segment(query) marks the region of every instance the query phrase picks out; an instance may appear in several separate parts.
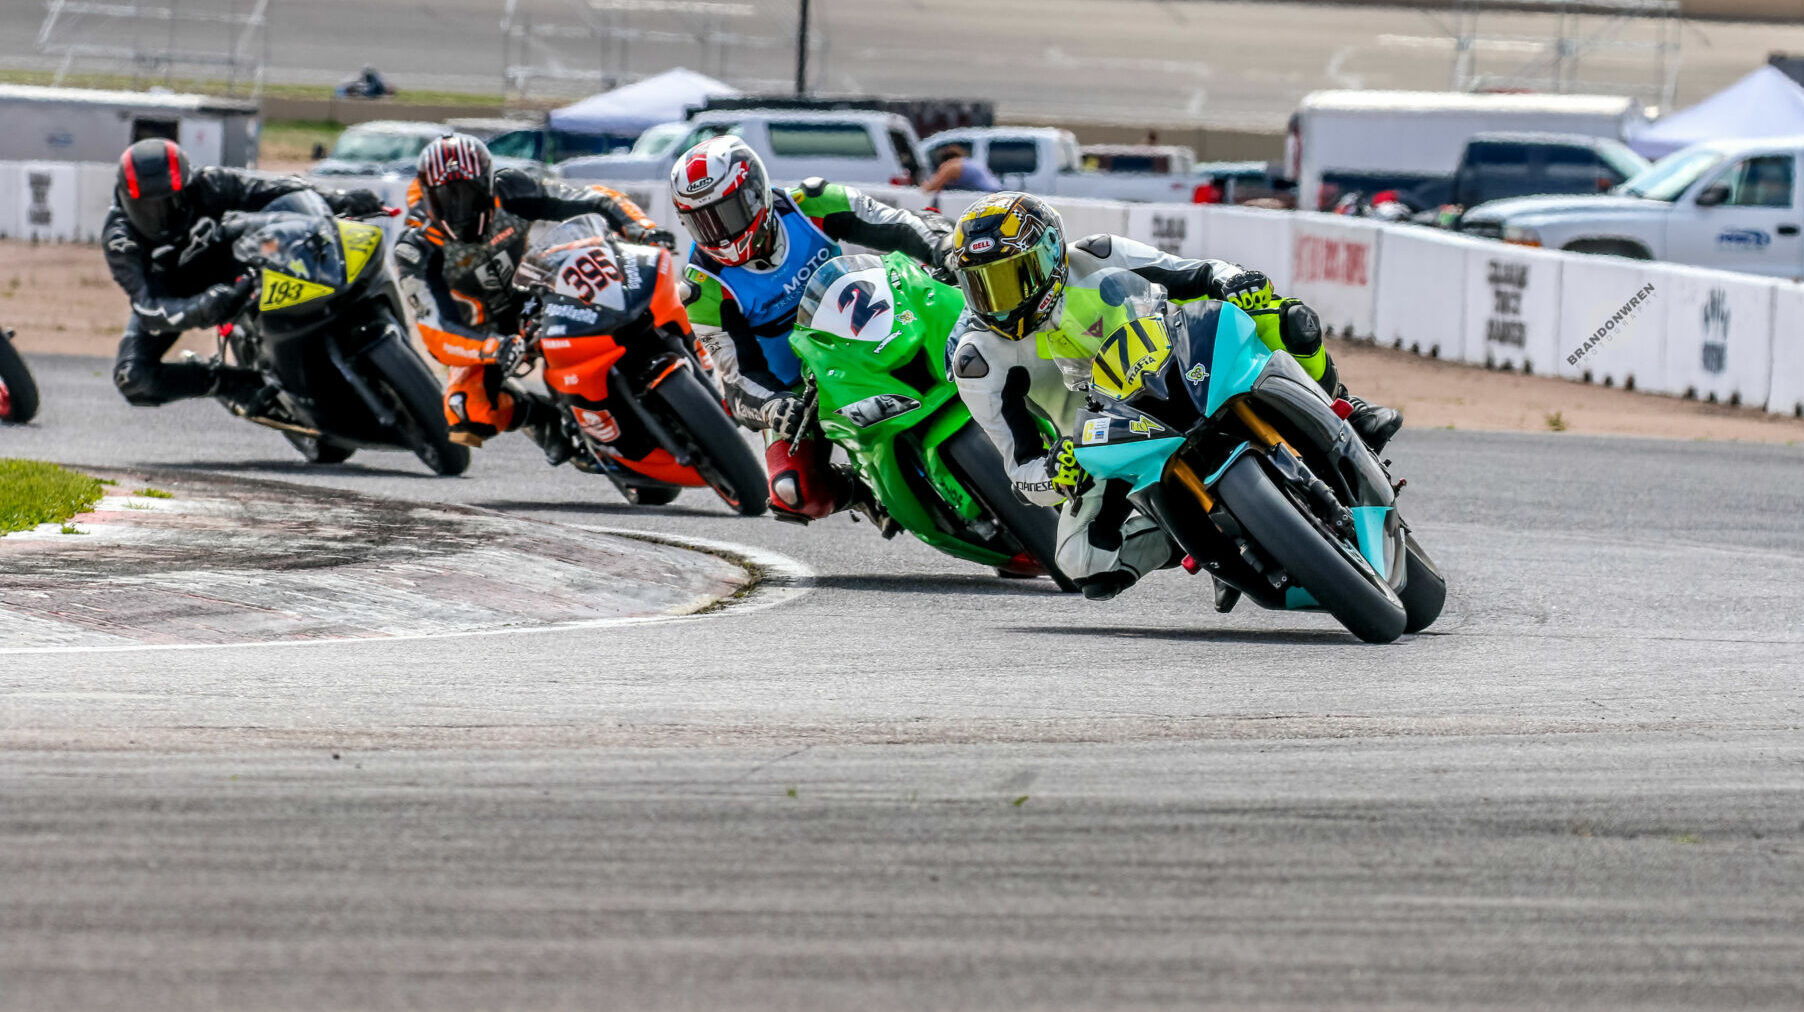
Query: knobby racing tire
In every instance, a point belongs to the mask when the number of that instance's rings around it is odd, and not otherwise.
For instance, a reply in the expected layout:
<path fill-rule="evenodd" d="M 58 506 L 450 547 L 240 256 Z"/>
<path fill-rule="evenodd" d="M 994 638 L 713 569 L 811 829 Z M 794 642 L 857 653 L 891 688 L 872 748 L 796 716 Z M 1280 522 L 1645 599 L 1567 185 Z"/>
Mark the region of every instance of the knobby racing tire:
<path fill-rule="evenodd" d="M 967 489 L 994 518 L 1053 579 L 1061 591 L 1069 593 L 1079 589 L 1056 567 L 1058 514 L 1053 509 L 1028 505 L 1017 498 L 998 453 L 986 434 L 974 423 L 968 423 L 941 445 L 940 451 Z"/>
<path fill-rule="evenodd" d="M 450 441 L 438 384 L 423 362 L 392 334 L 376 342 L 363 357 L 367 375 L 396 410 L 396 426 L 408 446 L 429 469 L 442 476 L 456 476 L 467 469 L 470 459 L 468 448 Z"/>
<path fill-rule="evenodd" d="M 5 336 L 0 336 L 0 388 L 0 423 L 26 423 L 36 415 L 40 404 L 38 387 L 23 360 Z"/>
<path fill-rule="evenodd" d="M 1373 643 L 1389 643 L 1405 632 L 1407 620 L 1404 605 L 1375 574 L 1353 563 L 1339 544 L 1329 542 L 1331 535 L 1276 486 L 1255 454 L 1243 454 L 1228 469 L 1215 487 L 1218 497 L 1255 542 L 1258 550 L 1282 567 L 1294 583 L 1305 590 L 1360 640 Z"/>
<path fill-rule="evenodd" d="M 350 458 L 356 449 L 318 437 L 310 436 L 284 430 L 283 435 L 308 463 L 319 464 L 333 464 L 342 462 Z"/>
<path fill-rule="evenodd" d="M 1406 584 L 1399 594 L 1407 614 L 1406 633 L 1416 633 L 1432 624 L 1439 616 L 1445 601 L 1446 587 L 1444 577 L 1430 556 L 1419 545 L 1411 534 L 1405 533 L 1406 561 Z"/>
<path fill-rule="evenodd" d="M 741 435 L 740 429 L 725 412 L 717 396 L 705 387 L 687 367 L 675 370 L 646 396 L 663 407 L 665 417 L 677 430 L 678 439 L 687 438 L 698 452 L 694 467 L 721 499 L 743 516 L 758 516 L 768 508 L 768 486 L 764 468 Z"/>

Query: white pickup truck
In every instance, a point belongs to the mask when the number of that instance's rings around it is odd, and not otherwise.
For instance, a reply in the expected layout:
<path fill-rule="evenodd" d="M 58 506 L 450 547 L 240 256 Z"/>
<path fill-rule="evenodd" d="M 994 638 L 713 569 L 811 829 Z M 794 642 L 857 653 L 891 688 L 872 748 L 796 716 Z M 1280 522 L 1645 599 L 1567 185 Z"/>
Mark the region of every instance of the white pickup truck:
<path fill-rule="evenodd" d="M 1798 185 L 1798 157 L 1804 153 L 1804 137 L 1708 142 L 1673 153 L 1604 195 L 1517 198 L 1481 204 L 1465 213 L 1458 228 L 1463 232 L 1532 246 L 1657 260 L 1789 278 L 1804 277 L 1804 192 Z"/>
<path fill-rule="evenodd" d="M 1085 171 L 1076 138 L 1070 131 L 1056 128 L 994 127 L 990 128 L 958 128 L 934 134 L 922 142 L 928 166 L 937 164 L 937 153 L 954 144 L 990 168 L 1004 187 L 1040 195 L 1119 200 L 1134 202 L 1190 203 L 1199 181 L 1192 177 L 1188 162 L 1172 173 L 1152 173 Z"/>

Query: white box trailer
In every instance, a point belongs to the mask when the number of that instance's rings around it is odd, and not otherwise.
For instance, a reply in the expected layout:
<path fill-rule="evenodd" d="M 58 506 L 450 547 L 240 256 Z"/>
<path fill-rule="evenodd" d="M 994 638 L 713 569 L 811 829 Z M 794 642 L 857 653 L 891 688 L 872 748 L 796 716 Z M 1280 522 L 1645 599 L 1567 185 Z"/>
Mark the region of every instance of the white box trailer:
<path fill-rule="evenodd" d="M 162 136 L 181 144 L 195 164 L 255 167 L 258 148 L 258 107 L 256 102 L 185 94 L 119 91 L 0 84 L 0 161 L 112 162 L 135 140 Z"/>
<path fill-rule="evenodd" d="M 1324 177 L 1367 177 L 1380 189 L 1452 175 L 1468 138 L 1480 132 L 1526 132 L 1572 134 L 1626 140 L 1648 123 L 1639 100 L 1623 96 L 1336 90 L 1306 95 L 1291 123 L 1291 135 L 1287 142 L 1287 174 L 1298 183 L 1298 208 L 1322 209 Z"/>

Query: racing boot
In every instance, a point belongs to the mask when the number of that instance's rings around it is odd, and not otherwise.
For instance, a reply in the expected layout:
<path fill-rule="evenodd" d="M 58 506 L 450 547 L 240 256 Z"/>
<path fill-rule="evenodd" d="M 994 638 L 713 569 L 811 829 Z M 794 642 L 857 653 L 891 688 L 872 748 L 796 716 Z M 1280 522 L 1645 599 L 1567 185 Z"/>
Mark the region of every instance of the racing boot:
<path fill-rule="evenodd" d="M 829 516 L 846 506 L 850 497 L 850 490 L 835 471 L 825 464 L 832 445 L 813 438 L 803 438 L 794 440 L 777 439 L 770 442 L 765 450 L 772 517 L 785 522 L 804 524 Z"/>
<path fill-rule="evenodd" d="M 842 498 L 848 508 L 865 517 L 885 539 L 893 539 L 902 529 L 901 525 L 891 517 L 877 500 L 872 489 L 861 480 L 852 468 L 842 465 L 833 465 L 832 470 L 840 485 L 845 491 Z"/>
<path fill-rule="evenodd" d="M 1321 388 L 1332 398 L 1346 401 L 1351 410 L 1346 419 L 1367 446 L 1375 453 L 1381 450 L 1403 425 L 1403 415 L 1395 409 L 1373 404 L 1350 394 L 1345 384 L 1340 381 L 1337 368 L 1331 357 L 1324 356 L 1324 371 L 1319 381 Z"/>
<path fill-rule="evenodd" d="M 550 405 L 531 397 L 521 396 L 516 399 L 516 403 L 521 406 L 523 418 L 520 428 L 543 452 L 548 465 L 556 467 L 571 459 L 574 451 L 565 428 L 563 414 Z"/>
<path fill-rule="evenodd" d="M 1212 577 L 1214 584 L 1214 606 L 1217 613 L 1225 614 L 1230 613 L 1242 596 L 1242 592 L 1217 578 Z"/>
<path fill-rule="evenodd" d="M 275 401 L 279 389 L 265 382 L 259 370 L 213 362 L 209 364 L 211 383 L 209 394 L 221 400 L 233 414 L 243 418 L 263 417 Z"/>

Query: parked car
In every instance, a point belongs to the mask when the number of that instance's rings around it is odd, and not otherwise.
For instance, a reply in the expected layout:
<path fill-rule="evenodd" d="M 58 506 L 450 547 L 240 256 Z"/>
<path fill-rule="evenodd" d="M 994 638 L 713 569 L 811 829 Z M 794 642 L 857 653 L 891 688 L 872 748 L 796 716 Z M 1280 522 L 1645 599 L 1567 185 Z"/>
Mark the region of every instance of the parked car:
<path fill-rule="evenodd" d="M 956 128 L 932 135 L 924 143 L 931 165 L 941 150 L 955 144 L 988 166 L 1004 186 L 1044 196 L 1062 196 L 1144 202 L 1190 202 L 1197 186 L 1186 163 L 1181 171 L 1165 173 L 1087 171 L 1074 135 L 1066 129 L 1029 127 Z"/>
<path fill-rule="evenodd" d="M 725 134 L 738 136 L 760 155 L 773 182 L 793 183 L 812 176 L 822 176 L 837 182 L 914 186 L 924 178 L 919 142 L 907 119 L 892 113 L 852 110 L 826 112 L 747 109 L 703 111 L 688 121 L 689 129 L 677 142 L 660 151 L 573 159 L 558 166 L 566 179 L 609 182 L 664 181 L 678 156 L 700 141 Z"/>
<path fill-rule="evenodd" d="M 1618 140 L 1577 135 L 1532 133 L 1493 133 L 1476 135 L 1467 142 L 1453 176 L 1449 203 L 1469 207 L 1493 200 L 1535 195 L 1605 193 L 1648 168 L 1650 163 Z"/>
<path fill-rule="evenodd" d="M 434 139 L 446 133 L 449 128 L 441 123 L 382 120 L 353 125 L 343 131 L 321 161 L 309 170 L 313 176 L 380 176 L 391 173 L 413 175 L 420 152 Z"/>
<path fill-rule="evenodd" d="M 493 156 L 542 165 L 558 164 L 574 158 L 606 154 L 618 150 L 619 140 L 612 136 L 599 136 L 552 129 L 544 126 L 519 126 L 493 136 L 486 141 Z"/>
<path fill-rule="evenodd" d="M 1240 161 L 1236 162 L 1211 162 L 1197 164 L 1192 171 L 1193 181 L 1198 188 L 1208 185 L 1214 186 L 1219 203 L 1233 205 L 1256 199 L 1269 199 L 1279 197 L 1284 190 L 1279 181 L 1278 165 L 1264 161 Z M 1198 193 L 1196 202 L 1204 202 Z"/>
<path fill-rule="evenodd" d="M 1467 211 L 1460 222 L 1462 231 L 1524 245 L 1660 260 L 1782 277 L 1804 277 L 1804 196 L 1798 186 L 1798 157 L 1804 153 L 1804 137 L 1707 142 L 1673 153 L 1604 195 L 1520 198 L 1490 202 Z"/>
<path fill-rule="evenodd" d="M 1622 139 L 1646 122 L 1639 102 L 1620 96 L 1383 91 L 1325 91 L 1307 95 L 1292 120 L 1286 158 L 1285 175 L 1298 181 L 1298 207 L 1323 210 L 1350 188 L 1375 193 L 1370 187 L 1384 181 L 1385 189 L 1414 190 L 1451 176 L 1468 139 L 1481 132 L 1550 132 Z M 1339 178 L 1338 191 L 1326 187 Z"/>

